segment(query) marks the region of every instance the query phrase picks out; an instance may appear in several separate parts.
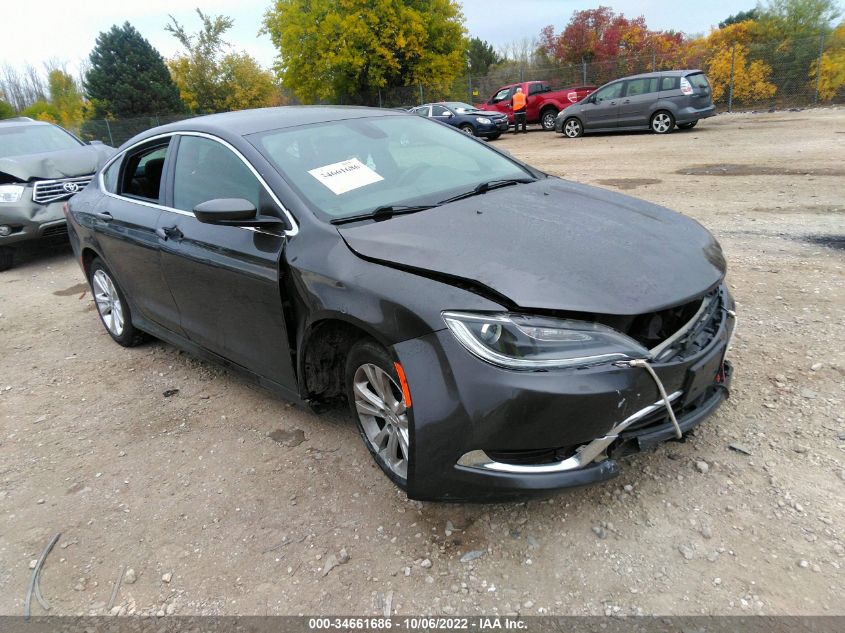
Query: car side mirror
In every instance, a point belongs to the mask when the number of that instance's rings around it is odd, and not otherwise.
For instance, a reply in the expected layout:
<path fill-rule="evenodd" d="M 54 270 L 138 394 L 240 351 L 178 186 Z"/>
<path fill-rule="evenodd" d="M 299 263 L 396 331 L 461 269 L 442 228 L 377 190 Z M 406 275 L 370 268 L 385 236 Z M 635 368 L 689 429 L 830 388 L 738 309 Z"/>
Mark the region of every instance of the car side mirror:
<path fill-rule="evenodd" d="M 198 221 L 208 224 L 227 226 L 275 228 L 290 228 L 283 219 L 272 216 L 260 215 L 252 202 L 241 198 L 219 198 L 206 201 L 197 205 L 193 210 L 194 214 Z"/>
<path fill-rule="evenodd" d="M 97 140 L 91 140 L 87 143 L 92 146 L 102 146 L 105 144 L 101 141 Z"/>

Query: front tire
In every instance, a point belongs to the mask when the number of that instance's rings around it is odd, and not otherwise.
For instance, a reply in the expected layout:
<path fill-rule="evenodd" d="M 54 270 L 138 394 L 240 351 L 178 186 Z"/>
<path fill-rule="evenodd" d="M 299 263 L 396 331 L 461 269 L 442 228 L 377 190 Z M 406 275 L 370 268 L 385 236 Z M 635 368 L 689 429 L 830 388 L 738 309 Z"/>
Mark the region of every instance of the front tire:
<path fill-rule="evenodd" d="M 577 138 L 583 136 L 583 124 L 576 118 L 570 118 L 565 120 L 562 129 L 564 135 L 569 138 Z"/>
<path fill-rule="evenodd" d="M 493 141 L 497 139 L 501 136 L 501 133 L 494 133 L 496 134 L 491 134 L 486 137 L 488 141 Z"/>
<path fill-rule="evenodd" d="M 131 311 L 124 294 L 110 272 L 99 258 L 92 260 L 89 270 L 89 280 L 98 313 L 102 323 L 113 340 L 124 347 L 133 347 L 142 343 L 145 337 L 144 333 L 134 327 L 131 318 Z"/>
<path fill-rule="evenodd" d="M 472 125 L 468 124 L 463 124 L 459 126 L 459 129 L 463 132 L 471 136 L 475 136 L 475 131 Z"/>
<path fill-rule="evenodd" d="M 407 490 L 408 468 L 410 453 L 410 417 L 395 365 L 385 349 L 373 341 L 366 339 L 354 344 L 347 358 L 345 377 L 347 398 L 365 444 L 376 462 L 388 477 L 402 490 Z"/>
<path fill-rule="evenodd" d="M 546 131 L 554 131 L 555 127 L 555 120 L 557 116 L 558 112 L 555 108 L 549 108 L 541 112 L 541 122 L 542 128 Z"/>
<path fill-rule="evenodd" d="M 12 268 L 14 263 L 14 250 L 9 247 L 0 247 L 0 272 L 7 270 Z"/>
<path fill-rule="evenodd" d="M 675 120 L 672 114 L 667 111 L 658 111 L 651 117 L 650 126 L 653 132 L 657 134 L 667 134 L 672 132 L 675 125 Z"/>

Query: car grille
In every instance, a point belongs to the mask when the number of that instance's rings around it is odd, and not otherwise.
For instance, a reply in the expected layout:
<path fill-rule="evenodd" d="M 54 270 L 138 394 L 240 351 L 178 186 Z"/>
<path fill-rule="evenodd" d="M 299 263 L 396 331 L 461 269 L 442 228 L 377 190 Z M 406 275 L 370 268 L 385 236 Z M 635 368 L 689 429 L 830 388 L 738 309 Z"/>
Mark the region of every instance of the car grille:
<path fill-rule="evenodd" d="M 62 179 L 37 181 L 34 185 L 33 192 L 33 201 L 41 204 L 45 204 L 57 201 L 71 196 L 85 188 L 90 183 L 94 174 L 80 177 Z"/>
<path fill-rule="evenodd" d="M 54 225 L 46 228 L 41 232 L 42 237 L 66 236 L 68 232 L 66 224 L 62 223 L 63 224 Z"/>

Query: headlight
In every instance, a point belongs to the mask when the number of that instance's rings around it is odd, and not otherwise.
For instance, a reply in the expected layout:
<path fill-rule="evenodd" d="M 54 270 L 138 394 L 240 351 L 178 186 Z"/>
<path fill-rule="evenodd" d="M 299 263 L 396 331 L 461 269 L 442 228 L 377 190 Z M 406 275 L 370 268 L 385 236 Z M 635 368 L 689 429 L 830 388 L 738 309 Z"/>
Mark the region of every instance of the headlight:
<path fill-rule="evenodd" d="M 491 119 L 484 117 L 476 117 L 476 121 L 479 123 L 487 125 L 492 123 Z"/>
<path fill-rule="evenodd" d="M 466 349 L 479 358 L 494 365 L 511 369 L 530 370 L 588 366 L 620 360 L 651 357 L 649 351 L 632 339 L 608 327 L 599 324 L 573 320 L 530 316 L 510 313 L 492 314 L 479 314 L 443 311 L 442 315 L 451 332 Z"/>
<path fill-rule="evenodd" d="M 0 185 L 0 202 L 15 202 L 19 201 L 24 191 L 25 187 L 20 185 Z"/>

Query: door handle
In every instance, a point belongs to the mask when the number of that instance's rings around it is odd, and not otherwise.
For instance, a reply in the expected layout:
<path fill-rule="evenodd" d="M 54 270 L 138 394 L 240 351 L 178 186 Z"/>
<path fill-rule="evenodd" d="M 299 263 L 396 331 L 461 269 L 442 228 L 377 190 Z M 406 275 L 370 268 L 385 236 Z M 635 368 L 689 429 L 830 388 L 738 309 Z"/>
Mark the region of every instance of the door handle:
<path fill-rule="evenodd" d="M 160 227 L 155 230 L 156 235 L 160 237 L 163 240 L 167 240 L 180 241 L 184 236 L 180 229 L 176 225 L 168 227 Z"/>
<path fill-rule="evenodd" d="M 107 222 L 113 221 L 113 215 L 108 212 L 96 212 L 92 214 L 95 218 Z"/>
<path fill-rule="evenodd" d="M 627 99 L 623 102 L 623 104 L 627 104 L 631 102 L 629 101 L 631 100 Z"/>

